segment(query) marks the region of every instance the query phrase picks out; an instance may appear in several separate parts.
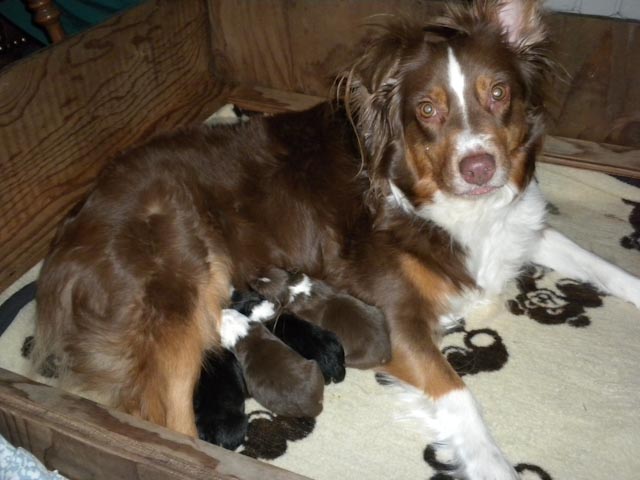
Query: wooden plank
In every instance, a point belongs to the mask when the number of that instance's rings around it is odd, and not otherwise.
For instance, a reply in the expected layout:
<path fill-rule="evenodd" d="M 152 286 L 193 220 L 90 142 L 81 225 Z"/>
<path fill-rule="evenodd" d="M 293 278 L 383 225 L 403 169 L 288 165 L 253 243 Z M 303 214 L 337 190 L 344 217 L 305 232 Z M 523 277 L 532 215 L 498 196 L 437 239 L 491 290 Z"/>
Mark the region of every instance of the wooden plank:
<path fill-rule="evenodd" d="M 568 166 L 634 178 L 640 178 L 640 150 L 621 146 L 553 136 L 546 136 L 542 157 L 539 159 L 544 162 Z"/>
<path fill-rule="evenodd" d="M 83 479 L 163 480 L 168 479 L 201 480 L 302 480 L 306 478 L 259 461 L 171 431 L 51 387 L 34 382 L 0 368 L 0 433 L 13 444 L 29 450 L 50 469 L 55 469 L 71 479 Z"/>
<path fill-rule="evenodd" d="M 0 291 L 44 256 L 55 226 L 62 216 L 87 190 L 104 163 L 117 152 L 147 137 L 157 131 L 204 119 L 224 103 L 228 87 L 212 78 L 210 67 L 209 25 L 205 0 L 162 1 L 152 0 L 83 34 L 68 39 L 2 71 L 0 79 Z"/>
<path fill-rule="evenodd" d="M 551 92 L 557 100 L 549 105 L 554 122 L 550 127 L 550 132 L 558 136 L 630 146 L 640 148 L 640 90 L 638 86 L 640 71 L 640 22 L 564 14 L 556 14 L 549 17 L 550 32 L 556 44 L 557 58 L 568 74 L 567 78 L 557 77 Z"/>
<path fill-rule="evenodd" d="M 261 87 L 251 87 L 243 85 L 233 89 L 228 98 L 228 102 L 246 110 L 260 112 L 268 114 L 281 113 L 291 111 L 301 111 L 312 107 L 326 100 L 326 98 L 316 96 L 293 93 Z"/>
<path fill-rule="evenodd" d="M 565 138 L 549 135 L 545 138 L 545 145 L 540 161 L 636 178 L 640 178 L 640 150 L 626 147 Z M 260 87 L 237 86 L 229 96 L 229 101 L 244 109 L 272 114 L 282 112 L 303 110 L 326 100 L 321 97 L 284 92 Z"/>
<path fill-rule="evenodd" d="M 295 2 L 284 0 L 209 0 L 212 25 L 218 26 L 212 32 L 216 74 L 226 79 L 249 85 L 258 85 L 273 89 L 326 97 L 336 74 L 352 57 L 355 45 L 367 32 L 362 26 L 379 15 L 378 20 L 389 14 L 409 16 L 417 20 L 428 18 L 442 8 L 442 2 L 435 0 L 372 0 L 364 2 L 360 0 L 302 0 Z M 640 22 L 556 13 L 548 16 L 551 35 L 556 45 L 557 57 L 568 74 L 565 78 L 556 77 L 552 90 L 556 100 L 550 107 L 554 121 L 550 129 L 552 135 L 640 147 L 640 91 L 637 87 L 637 80 L 640 76 L 640 62 L 634 60 L 640 57 Z"/>
<path fill-rule="evenodd" d="M 422 16 L 441 7 L 441 2 L 406 0 L 326 0 L 322 1 L 306 0 L 295 2 L 284 0 L 265 0 L 258 2 L 250 0 L 209 0 L 211 24 L 217 26 L 212 31 L 215 73 L 221 78 L 249 85 L 258 85 L 278 90 L 326 97 L 332 85 L 335 73 L 351 59 L 356 45 L 365 31 L 362 27 L 373 20 L 371 15 L 382 14 L 409 15 L 413 13 Z"/>

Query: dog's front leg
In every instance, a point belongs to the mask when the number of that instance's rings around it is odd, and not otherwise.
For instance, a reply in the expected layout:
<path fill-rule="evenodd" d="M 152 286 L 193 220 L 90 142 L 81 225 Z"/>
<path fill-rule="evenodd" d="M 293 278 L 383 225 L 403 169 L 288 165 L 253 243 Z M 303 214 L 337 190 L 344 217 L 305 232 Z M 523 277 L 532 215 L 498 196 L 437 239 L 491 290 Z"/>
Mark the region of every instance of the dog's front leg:
<path fill-rule="evenodd" d="M 479 407 L 472 394 L 435 345 L 429 340 L 419 341 L 415 336 L 413 340 L 406 338 L 397 343 L 394 349 L 391 363 L 378 370 L 394 377 L 386 379 L 391 383 L 395 383 L 399 388 L 399 395 L 408 411 L 407 416 L 411 419 L 421 423 L 424 429 L 435 437 L 436 447 L 445 450 L 453 457 L 456 477 L 472 480 L 513 480 L 519 477 L 494 440 L 484 422 Z"/>
<path fill-rule="evenodd" d="M 536 263 L 551 268 L 561 274 L 577 280 L 587 281 L 606 292 L 633 303 L 636 307 L 640 308 L 640 280 L 621 268 L 608 262 L 579 246 L 552 228 L 545 228 L 532 259 Z"/>

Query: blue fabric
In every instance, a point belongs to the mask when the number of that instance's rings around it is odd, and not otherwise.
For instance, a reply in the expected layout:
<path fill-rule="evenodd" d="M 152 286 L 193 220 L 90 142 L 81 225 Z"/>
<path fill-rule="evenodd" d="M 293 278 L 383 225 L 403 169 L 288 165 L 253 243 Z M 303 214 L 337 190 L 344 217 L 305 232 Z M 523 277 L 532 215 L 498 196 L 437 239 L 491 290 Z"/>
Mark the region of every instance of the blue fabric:
<path fill-rule="evenodd" d="M 34 281 L 27 284 L 12 295 L 0 305 L 0 337 L 11 324 L 21 310 L 25 306 L 35 299 L 36 293 L 36 282 Z"/>
<path fill-rule="evenodd" d="M 66 480 L 66 478 L 56 472 L 50 472 L 29 452 L 21 448 L 15 448 L 0 435 L 0 479 L 5 480 Z"/>

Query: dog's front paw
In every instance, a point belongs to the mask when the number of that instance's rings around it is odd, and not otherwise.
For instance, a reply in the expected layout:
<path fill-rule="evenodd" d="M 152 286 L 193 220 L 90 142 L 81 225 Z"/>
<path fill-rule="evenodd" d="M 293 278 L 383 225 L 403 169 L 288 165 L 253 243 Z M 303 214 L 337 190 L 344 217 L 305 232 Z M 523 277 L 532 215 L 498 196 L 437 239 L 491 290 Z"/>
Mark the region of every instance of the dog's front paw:
<path fill-rule="evenodd" d="M 464 449 L 460 451 L 450 444 L 429 444 L 424 452 L 424 459 L 433 469 L 437 473 L 429 480 L 517 480 L 521 477 L 505 458 L 500 451 L 491 447 L 487 450 L 472 452 Z"/>
<path fill-rule="evenodd" d="M 466 477 L 470 480 L 518 480 L 521 478 L 513 467 L 499 451 L 495 450 L 493 451 L 489 450 L 481 453 L 471 458 L 467 458 L 464 464 L 464 470 Z"/>
<path fill-rule="evenodd" d="M 620 278 L 615 278 L 615 283 L 612 279 L 612 285 L 609 286 L 610 292 L 614 295 L 633 304 L 636 308 L 640 309 L 640 278 L 636 278 L 628 273 Z"/>

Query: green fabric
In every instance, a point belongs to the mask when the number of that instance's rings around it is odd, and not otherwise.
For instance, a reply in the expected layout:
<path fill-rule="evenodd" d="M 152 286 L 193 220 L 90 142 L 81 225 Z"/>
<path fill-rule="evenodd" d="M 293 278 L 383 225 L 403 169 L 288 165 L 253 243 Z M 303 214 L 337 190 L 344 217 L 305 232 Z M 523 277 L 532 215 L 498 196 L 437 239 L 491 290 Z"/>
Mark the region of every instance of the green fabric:
<path fill-rule="evenodd" d="M 138 5 L 145 0 L 54 0 L 61 13 L 61 23 L 66 34 L 70 36 L 80 32 L 92 26 L 100 23 L 123 10 Z M 48 45 L 50 41 L 43 29 L 33 23 L 32 16 L 23 0 L 0 0 L 0 14 L 12 23 L 33 37 Z"/>

